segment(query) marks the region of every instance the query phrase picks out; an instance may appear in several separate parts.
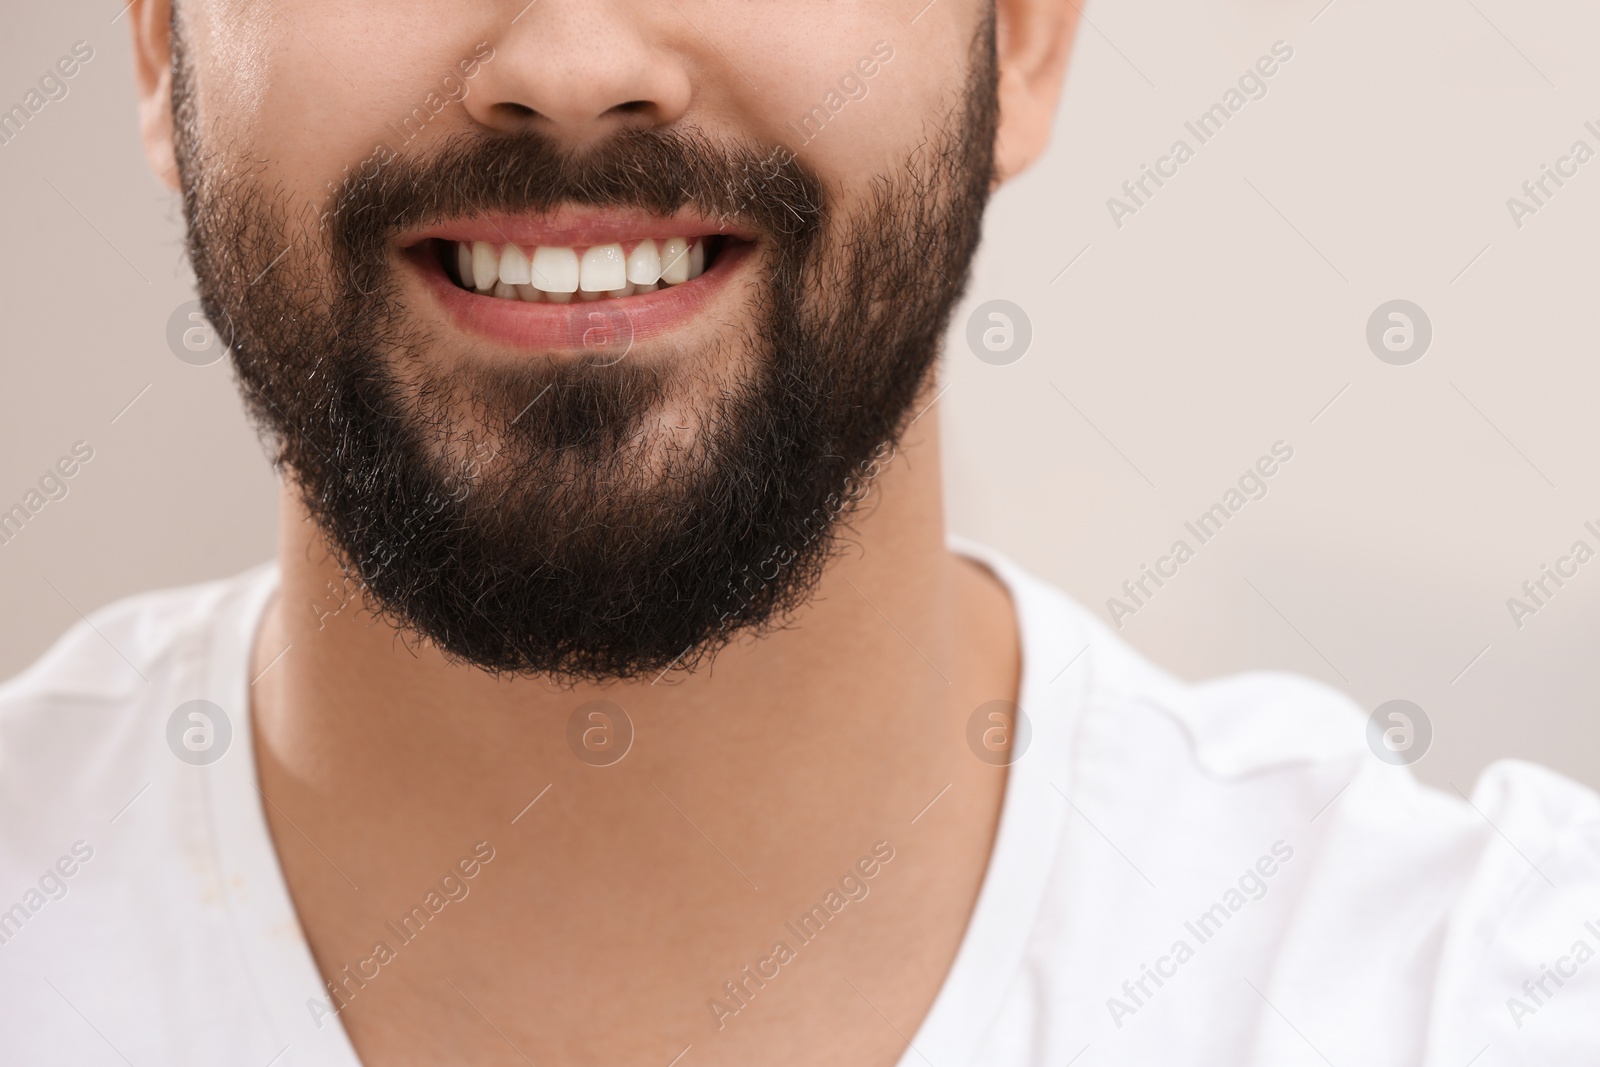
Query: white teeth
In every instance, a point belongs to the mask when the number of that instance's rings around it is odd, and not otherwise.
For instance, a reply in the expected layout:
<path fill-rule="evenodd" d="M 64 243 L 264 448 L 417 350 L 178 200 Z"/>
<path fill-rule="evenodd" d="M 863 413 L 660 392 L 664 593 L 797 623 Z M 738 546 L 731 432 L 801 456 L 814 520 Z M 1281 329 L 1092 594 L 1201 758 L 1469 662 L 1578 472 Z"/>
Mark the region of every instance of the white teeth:
<path fill-rule="evenodd" d="M 591 301 L 648 293 L 697 278 L 705 271 L 706 249 L 703 240 L 677 237 L 664 240 L 644 239 L 627 253 L 620 242 L 580 248 L 541 245 L 530 252 L 512 243 L 501 247 L 484 241 L 455 243 L 455 269 L 463 287 L 485 295 L 530 302 L 568 303 L 576 299 Z"/>
<path fill-rule="evenodd" d="M 640 242 L 627 258 L 626 275 L 628 281 L 637 285 L 652 285 L 659 280 L 661 273 L 661 256 L 656 242 L 652 239 L 647 239 Z"/>
<path fill-rule="evenodd" d="M 670 284 L 679 284 L 689 279 L 689 269 L 688 246 L 686 240 L 681 237 L 674 237 L 667 240 L 662 247 L 661 254 L 662 267 L 660 277 L 661 281 Z"/>
<path fill-rule="evenodd" d="M 499 261 L 499 281 L 514 284 L 530 284 L 532 280 L 530 261 L 520 248 L 513 244 L 507 244 L 501 254 Z"/>
<path fill-rule="evenodd" d="M 619 242 L 589 247 L 582 256 L 580 289 L 586 292 L 607 292 L 618 289 L 627 284 L 625 255 Z"/>
<path fill-rule="evenodd" d="M 498 280 L 499 256 L 493 245 L 486 242 L 479 241 L 472 244 L 472 268 L 475 289 L 484 290 L 492 289 Z"/>
<path fill-rule="evenodd" d="M 570 247 L 539 246 L 535 252 L 531 262 L 532 284 L 547 293 L 573 293 L 579 289 L 580 267 L 576 252 Z"/>

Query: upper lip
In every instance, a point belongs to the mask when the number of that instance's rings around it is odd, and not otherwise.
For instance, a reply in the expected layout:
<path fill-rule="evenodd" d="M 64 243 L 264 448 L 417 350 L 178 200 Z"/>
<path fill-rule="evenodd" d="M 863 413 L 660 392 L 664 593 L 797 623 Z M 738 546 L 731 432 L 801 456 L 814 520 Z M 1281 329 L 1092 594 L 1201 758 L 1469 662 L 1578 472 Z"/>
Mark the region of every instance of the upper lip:
<path fill-rule="evenodd" d="M 735 224 L 691 213 L 678 213 L 668 216 L 631 210 L 562 208 L 542 215 L 492 213 L 441 222 L 403 234 L 401 244 L 408 247 L 429 239 L 466 242 L 482 241 L 498 245 L 584 247 L 629 241 L 723 234 L 746 240 L 754 239 L 751 233 Z"/>

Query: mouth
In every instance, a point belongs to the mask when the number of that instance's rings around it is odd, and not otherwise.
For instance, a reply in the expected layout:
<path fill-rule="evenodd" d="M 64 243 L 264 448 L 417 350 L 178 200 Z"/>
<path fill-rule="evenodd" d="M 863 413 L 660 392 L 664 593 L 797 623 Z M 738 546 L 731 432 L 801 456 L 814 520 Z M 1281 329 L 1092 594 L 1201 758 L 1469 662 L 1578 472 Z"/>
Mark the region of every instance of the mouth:
<path fill-rule="evenodd" d="M 489 218 L 442 226 L 410 238 L 401 255 L 418 272 L 451 319 L 462 329 L 520 348 L 594 347 L 596 322 L 602 322 L 629 343 L 670 330 L 696 316 L 755 247 L 751 237 L 684 220 L 569 214 L 552 219 Z"/>

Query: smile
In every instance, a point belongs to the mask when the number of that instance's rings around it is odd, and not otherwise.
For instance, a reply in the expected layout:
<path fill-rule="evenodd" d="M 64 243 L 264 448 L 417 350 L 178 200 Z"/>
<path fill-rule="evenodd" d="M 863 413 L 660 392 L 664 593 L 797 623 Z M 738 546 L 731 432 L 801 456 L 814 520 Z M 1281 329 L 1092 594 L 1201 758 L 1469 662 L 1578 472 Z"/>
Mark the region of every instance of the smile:
<path fill-rule="evenodd" d="M 660 334 L 691 319 L 701 310 L 755 245 L 750 238 L 695 220 L 589 212 L 561 213 L 542 218 L 498 217 L 441 225 L 407 240 L 402 255 L 420 274 L 433 296 L 459 328 L 517 348 L 591 347 L 597 313 L 633 341 Z"/>

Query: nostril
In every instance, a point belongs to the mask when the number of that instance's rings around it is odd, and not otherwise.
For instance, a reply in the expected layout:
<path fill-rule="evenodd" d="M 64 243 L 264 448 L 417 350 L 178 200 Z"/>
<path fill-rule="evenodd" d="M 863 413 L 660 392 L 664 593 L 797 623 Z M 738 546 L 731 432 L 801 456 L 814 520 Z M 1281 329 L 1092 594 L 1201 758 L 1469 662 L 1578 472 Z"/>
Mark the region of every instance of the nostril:
<path fill-rule="evenodd" d="M 647 112 L 654 106 L 651 102 L 643 100 L 634 100 L 613 106 L 611 110 L 623 114 L 637 114 Z"/>
<path fill-rule="evenodd" d="M 502 102 L 495 105 L 496 109 L 513 118 L 524 119 L 535 117 L 539 114 L 535 109 L 516 102 Z"/>

